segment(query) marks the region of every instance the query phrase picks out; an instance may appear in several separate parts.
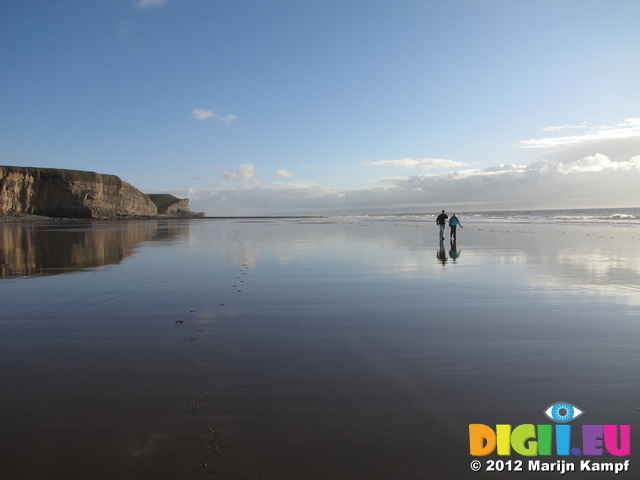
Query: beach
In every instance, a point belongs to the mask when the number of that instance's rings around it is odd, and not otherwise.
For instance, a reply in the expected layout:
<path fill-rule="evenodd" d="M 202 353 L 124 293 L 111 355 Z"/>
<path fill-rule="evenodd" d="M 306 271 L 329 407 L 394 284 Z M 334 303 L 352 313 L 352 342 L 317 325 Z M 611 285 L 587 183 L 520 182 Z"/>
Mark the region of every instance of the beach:
<path fill-rule="evenodd" d="M 352 216 L 315 218 L 175 219 L 58 223 L 8 222 L 0 225 L 2 313 L 0 317 L 0 477 L 15 479 L 346 479 L 541 478 L 520 455 L 475 457 L 469 454 L 469 424 L 554 424 L 543 412 L 555 402 L 570 402 L 585 413 L 573 422 L 572 447 L 577 447 L 582 424 L 631 425 L 631 456 L 538 456 L 548 462 L 596 459 L 604 463 L 630 460 L 631 470 L 614 475 L 633 479 L 639 442 L 636 432 L 640 419 L 640 229 L 636 223 L 528 222 L 462 218 L 456 242 L 440 241 L 434 220 L 426 218 Z M 522 472 L 487 471 L 488 461 L 524 460 Z M 612 478 L 612 472 L 591 472 L 583 478 Z M 545 472 L 544 478 L 566 478 L 560 472 Z M 472 472 L 470 463 L 480 459 L 482 471 Z"/>

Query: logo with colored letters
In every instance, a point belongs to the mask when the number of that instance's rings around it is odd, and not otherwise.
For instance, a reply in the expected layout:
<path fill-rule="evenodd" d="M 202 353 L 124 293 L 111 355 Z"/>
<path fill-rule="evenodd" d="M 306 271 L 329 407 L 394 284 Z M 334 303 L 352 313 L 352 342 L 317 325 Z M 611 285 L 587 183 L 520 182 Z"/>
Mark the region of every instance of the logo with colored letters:
<path fill-rule="evenodd" d="M 475 457 L 484 457 L 494 454 L 505 458 L 505 460 L 487 460 L 484 465 L 480 460 L 472 460 L 471 469 L 478 472 L 484 467 L 486 471 L 555 471 L 561 473 L 572 471 L 610 471 L 616 473 L 629 470 L 629 461 L 598 462 L 604 455 L 617 460 L 630 455 L 631 429 L 629 424 L 583 424 L 572 429 L 571 422 L 585 414 L 584 410 L 568 402 L 555 402 L 542 411 L 555 424 L 523 424 L 515 426 L 505 424 L 487 425 L 478 423 L 469 425 L 469 446 L 470 454 Z M 571 457 L 591 457 L 578 463 L 571 462 Z M 542 461 L 554 455 L 561 458 L 554 461 Z M 528 462 L 518 457 L 528 457 Z M 535 459 L 530 457 L 544 457 Z"/>

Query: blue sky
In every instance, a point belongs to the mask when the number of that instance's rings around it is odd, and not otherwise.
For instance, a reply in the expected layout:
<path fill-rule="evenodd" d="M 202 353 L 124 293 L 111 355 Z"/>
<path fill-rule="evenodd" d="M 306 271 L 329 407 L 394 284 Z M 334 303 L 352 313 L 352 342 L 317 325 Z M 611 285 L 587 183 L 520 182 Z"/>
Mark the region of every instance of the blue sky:
<path fill-rule="evenodd" d="M 0 5 L 0 164 L 78 169 L 115 174 L 147 193 L 166 192 L 191 199 L 192 209 L 214 215 L 314 214 L 436 211 L 442 208 L 464 210 L 617 206 L 638 206 L 640 178 L 640 28 L 640 2 L 633 0 L 325 0 L 321 2 L 304 0 L 3 0 Z"/>

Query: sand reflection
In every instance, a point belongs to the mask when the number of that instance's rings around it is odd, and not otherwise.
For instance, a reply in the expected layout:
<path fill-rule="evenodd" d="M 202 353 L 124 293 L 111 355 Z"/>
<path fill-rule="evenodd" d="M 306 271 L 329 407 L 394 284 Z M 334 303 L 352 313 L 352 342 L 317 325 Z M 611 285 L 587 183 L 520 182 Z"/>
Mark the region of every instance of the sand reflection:
<path fill-rule="evenodd" d="M 91 269 L 106 265 L 118 264 L 133 253 L 140 243 L 152 241 L 167 241 L 189 234 L 189 223 L 173 221 L 154 221 L 139 222 L 99 222 L 72 224 L 48 225 L 30 223 L 18 224 L 0 224 L 0 278 L 24 277 L 53 275 Z"/>

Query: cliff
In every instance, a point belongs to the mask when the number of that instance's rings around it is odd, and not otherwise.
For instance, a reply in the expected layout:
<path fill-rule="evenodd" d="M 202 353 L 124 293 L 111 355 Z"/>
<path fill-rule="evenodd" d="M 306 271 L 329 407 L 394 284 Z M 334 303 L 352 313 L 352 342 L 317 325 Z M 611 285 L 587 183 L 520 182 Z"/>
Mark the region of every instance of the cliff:
<path fill-rule="evenodd" d="M 14 213 L 39 215 L 52 217 L 97 218 L 112 217 L 124 215 L 157 215 L 157 207 L 148 196 L 116 176 L 84 171 L 43 168 L 0 166 L 0 214 Z"/>
<path fill-rule="evenodd" d="M 150 200 L 156 205 L 158 214 L 181 216 L 191 216 L 195 215 L 190 211 L 189 199 L 181 199 L 169 194 L 149 194 Z"/>

